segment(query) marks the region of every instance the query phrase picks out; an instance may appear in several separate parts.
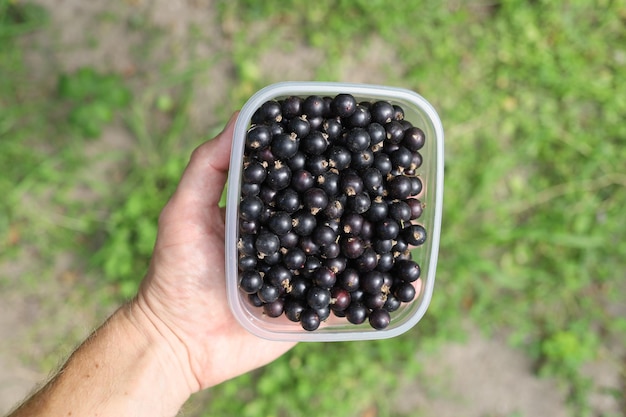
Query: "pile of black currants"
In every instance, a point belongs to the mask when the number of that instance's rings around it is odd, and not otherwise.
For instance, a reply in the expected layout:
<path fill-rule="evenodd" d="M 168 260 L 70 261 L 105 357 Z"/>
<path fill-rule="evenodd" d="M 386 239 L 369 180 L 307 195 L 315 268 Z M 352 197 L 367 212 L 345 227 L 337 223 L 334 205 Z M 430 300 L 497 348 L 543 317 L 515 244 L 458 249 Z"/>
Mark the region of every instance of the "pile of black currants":
<path fill-rule="evenodd" d="M 425 141 L 425 133 L 404 118 L 404 109 L 384 100 L 359 102 L 350 94 L 339 94 L 334 97 L 310 96 L 292 96 L 265 102 L 253 115 L 246 135 L 239 210 L 239 286 L 253 306 L 261 308 L 268 317 L 285 316 L 309 332 L 315 330 L 332 314 L 354 324 L 368 323 L 375 329 L 384 329 L 389 325 L 393 311 L 416 298 L 415 282 L 420 276 L 420 265 L 411 258 L 410 246 L 421 246 L 426 241 L 426 229 L 415 221 L 421 216 L 424 207 L 419 198 L 423 185 L 417 170 L 423 165 L 420 151 Z"/>

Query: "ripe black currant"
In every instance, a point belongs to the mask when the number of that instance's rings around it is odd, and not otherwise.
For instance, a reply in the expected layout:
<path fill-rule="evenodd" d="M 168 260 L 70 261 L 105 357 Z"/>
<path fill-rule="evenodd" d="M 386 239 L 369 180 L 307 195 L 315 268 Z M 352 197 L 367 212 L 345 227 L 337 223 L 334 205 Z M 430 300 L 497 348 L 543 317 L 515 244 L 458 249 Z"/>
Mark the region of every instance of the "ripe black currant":
<path fill-rule="evenodd" d="M 240 274 L 239 286 L 245 293 L 250 294 L 255 293 L 260 290 L 263 285 L 263 279 L 259 273 L 259 272 L 252 270 L 244 271 Z"/>
<path fill-rule="evenodd" d="M 303 114 L 307 116 L 308 119 L 319 117 L 323 116 L 324 112 L 325 104 L 323 98 L 319 96 L 313 95 L 304 99 L 302 106 L 302 110 Z"/>
<path fill-rule="evenodd" d="M 368 309 L 363 305 L 359 303 L 351 303 L 351 305 L 345 310 L 346 318 L 350 323 L 355 324 L 359 324 L 363 323 L 367 319 L 368 313 Z"/>
<path fill-rule="evenodd" d="M 306 299 L 307 303 L 311 308 L 316 309 L 320 309 L 325 307 L 329 305 L 331 300 L 331 295 L 328 289 L 316 286 L 312 286 L 308 291 L 306 295 Z"/>
<path fill-rule="evenodd" d="M 321 323 L 320 317 L 315 310 L 309 308 L 305 308 L 300 314 L 300 322 L 303 329 L 307 331 L 313 331 L 317 329 Z"/>
<path fill-rule="evenodd" d="M 373 103 L 370 110 L 372 116 L 372 120 L 377 123 L 384 125 L 392 121 L 394 117 L 395 112 L 393 106 L 389 102 L 383 101 L 378 101 Z"/>
<path fill-rule="evenodd" d="M 414 152 L 420 150 L 424 146 L 425 142 L 425 134 L 420 128 L 416 127 L 410 127 L 404 132 L 402 144 L 410 150 Z"/>
<path fill-rule="evenodd" d="M 265 125 L 255 125 L 249 129 L 246 135 L 246 140 L 245 145 L 247 150 L 253 151 L 263 149 L 268 147 L 271 141 L 272 137 L 270 129 Z"/>
<path fill-rule="evenodd" d="M 352 95 L 348 94 L 337 94 L 331 102 L 330 108 L 333 113 L 339 117 L 343 118 L 347 118 L 351 116 L 356 110 L 357 103 L 355 99 Z"/>
<path fill-rule="evenodd" d="M 372 327 L 377 330 L 382 330 L 389 326 L 391 318 L 389 311 L 383 308 L 378 308 L 371 311 L 369 317 L 369 322 Z"/>
<path fill-rule="evenodd" d="M 282 114 L 285 119 L 291 119 L 298 116 L 302 115 L 302 104 L 304 100 L 300 97 L 296 96 L 290 96 L 281 101 L 281 108 Z"/>
<path fill-rule="evenodd" d="M 414 246 L 418 246 L 422 245 L 426 241 L 427 237 L 425 228 L 421 225 L 417 224 L 413 224 L 406 227 L 402 230 L 402 234 L 407 243 Z"/>

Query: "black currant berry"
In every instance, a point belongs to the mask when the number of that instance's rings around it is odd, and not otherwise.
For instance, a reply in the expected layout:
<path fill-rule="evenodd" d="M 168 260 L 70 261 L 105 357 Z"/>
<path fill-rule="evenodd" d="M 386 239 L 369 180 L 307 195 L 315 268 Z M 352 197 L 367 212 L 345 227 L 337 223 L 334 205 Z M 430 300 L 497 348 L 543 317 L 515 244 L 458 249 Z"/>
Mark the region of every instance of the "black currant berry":
<path fill-rule="evenodd" d="M 281 247 L 287 249 L 291 249 L 296 248 L 299 242 L 299 237 L 292 229 L 291 231 L 284 235 L 280 236 L 279 237 Z"/>
<path fill-rule="evenodd" d="M 416 199 L 410 199 L 406 200 L 411 209 L 411 216 L 410 220 L 414 220 L 419 218 L 422 214 L 423 212 L 424 206 L 420 200 Z"/>
<path fill-rule="evenodd" d="M 349 292 L 345 289 L 338 287 L 333 287 L 331 290 L 331 308 L 336 311 L 342 311 L 346 309 L 350 305 L 351 301 L 351 297 Z"/>
<path fill-rule="evenodd" d="M 313 271 L 311 275 L 311 278 L 314 284 L 319 287 L 328 289 L 332 288 L 335 284 L 336 280 L 336 274 L 331 270 L 325 266 L 321 266 Z"/>
<path fill-rule="evenodd" d="M 398 278 L 408 282 L 413 282 L 420 278 L 421 272 L 420 266 L 416 262 L 412 260 L 398 260 L 395 264 L 393 268 Z"/>
<path fill-rule="evenodd" d="M 307 236 L 311 234 L 317 225 L 317 221 L 314 215 L 305 210 L 301 210 L 293 214 L 292 225 L 293 229 L 298 235 L 303 236 Z"/>
<path fill-rule="evenodd" d="M 324 246 L 320 246 L 320 253 L 322 257 L 326 259 L 330 259 L 337 258 L 341 253 L 341 249 L 338 243 L 337 242 L 333 242 Z"/>
<path fill-rule="evenodd" d="M 256 256 L 248 255 L 242 255 L 238 260 L 238 267 L 240 271 L 248 271 L 255 270 L 257 265 L 257 260 Z"/>
<path fill-rule="evenodd" d="M 329 166 L 332 168 L 335 168 L 340 171 L 345 169 L 350 166 L 352 157 L 352 153 L 346 148 L 342 146 L 336 145 L 329 149 L 330 151 L 328 157 Z"/>
<path fill-rule="evenodd" d="M 356 111 L 357 103 L 355 99 L 352 95 L 348 94 L 339 94 L 332 99 L 330 107 L 332 112 L 337 116 L 343 118 L 348 118 Z"/>
<path fill-rule="evenodd" d="M 321 132 L 326 134 L 329 141 L 334 141 L 339 138 L 343 130 L 343 126 L 340 120 L 336 119 L 328 119 L 323 122 Z"/>
<path fill-rule="evenodd" d="M 284 311 L 285 315 L 290 321 L 295 322 L 299 322 L 301 317 L 302 313 L 307 307 L 304 301 L 295 298 L 289 297 L 285 302 L 284 307 Z"/>
<path fill-rule="evenodd" d="M 404 130 L 402 124 L 396 120 L 392 120 L 384 125 L 386 133 L 386 136 L 388 143 L 395 144 L 399 144 L 403 140 L 404 134 Z"/>
<path fill-rule="evenodd" d="M 307 189 L 304 193 L 302 200 L 305 207 L 310 210 L 312 214 L 316 214 L 327 207 L 329 201 L 328 197 L 326 193 L 323 189 L 315 187 Z"/>
<path fill-rule="evenodd" d="M 376 150 L 380 150 L 380 144 L 386 139 L 387 133 L 383 125 L 378 123 L 372 123 L 366 128 L 370 136 L 371 146 L 377 146 Z"/>
<path fill-rule="evenodd" d="M 391 313 L 399 309 L 401 305 L 401 302 L 393 295 L 388 293 L 387 298 L 387 299 L 384 305 L 383 304 L 383 309 Z"/>
<path fill-rule="evenodd" d="M 406 169 L 410 169 L 413 157 L 413 153 L 405 147 L 401 146 L 390 154 L 390 159 L 395 170 L 396 169 L 404 170 Z"/>
<path fill-rule="evenodd" d="M 265 180 L 266 174 L 266 170 L 262 163 L 257 161 L 252 161 L 244 167 L 242 174 L 243 181 L 247 183 L 254 184 L 261 184 Z"/>
<path fill-rule="evenodd" d="M 291 188 L 287 188 L 277 193 L 275 199 L 277 208 L 291 214 L 299 209 L 301 204 L 300 199 L 298 192 Z"/>
<path fill-rule="evenodd" d="M 352 171 L 346 170 L 341 173 L 339 181 L 340 190 L 345 194 L 349 196 L 353 196 L 357 194 L 362 192 L 364 187 L 363 182 L 360 176 L 356 171 Z"/>
<path fill-rule="evenodd" d="M 395 263 L 395 259 L 393 253 L 389 252 L 384 252 L 386 253 L 379 254 L 378 262 L 376 266 L 376 270 L 383 272 L 387 272 L 393 269 Z"/>
<path fill-rule="evenodd" d="M 327 171 L 317 177 L 317 182 L 319 187 L 325 191 L 328 197 L 333 197 L 337 195 L 339 191 L 339 175 L 332 171 Z"/>
<path fill-rule="evenodd" d="M 239 215 L 241 219 L 248 221 L 252 221 L 258 219 L 265 207 L 262 200 L 256 196 L 245 196 L 241 201 L 239 207 Z"/>
<path fill-rule="evenodd" d="M 270 303 L 277 300 L 279 298 L 281 291 L 276 287 L 270 284 L 264 283 L 257 293 L 258 297 L 265 303 Z"/>
<path fill-rule="evenodd" d="M 325 307 L 329 305 L 331 300 L 331 295 L 329 289 L 313 286 L 308 291 L 306 297 L 307 303 L 311 308 L 316 309 L 320 309 Z"/>
<path fill-rule="evenodd" d="M 340 225 L 343 233 L 348 236 L 356 236 L 360 235 L 364 219 L 362 215 L 355 213 L 347 213 L 341 220 Z"/>
<path fill-rule="evenodd" d="M 268 225 L 271 231 L 280 236 L 286 234 L 291 230 L 292 226 L 292 220 L 290 214 L 286 212 L 274 212 L 271 216 L 268 222 Z"/>
<path fill-rule="evenodd" d="M 306 136 L 310 133 L 311 129 L 310 123 L 306 118 L 302 117 L 297 117 L 290 120 L 287 129 L 289 133 L 294 133 L 297 137 L 302 138 Z"/>
<path fill-rule="evenodd" d="M 282 120 L 282 116 L 281 105 L 277 101 L 273 100 L 269 100 L 262 105 L 260 109 L 261 115 L 266 122 L 279 122 Z"/>
<path fill-rule="evenodd" d="M 244 271 L 240 274 L 239 286 L 241 290 L 248 294 L 255 293 L 260 290 L 263 285 L 263 279 L 259 273 L 259 272 L 252 270 Z"/>
<path fill-rule="evenodd" d="M 377 222 L 387 218 L 388 216 L 388 205 L 386 201 L 379 197 L 377 197 L 372 201 L 370 206 L 368 210 L 365 214 L 365 216 L 369 221 L 373 222 Z"/>
<path fill-rule="evenodd" d="M 352 292 L 360 288 L 360 277 L 359 272 L 352 268 L 347 268 L 338 276 L 338 285 L 348 291 Z"/>
<path fill-rule="evenodd" d="M 329 169 L 329 162 L 324 155 L 310 155 L 307 159 L 305 167 L 310 173 L 316 176 L 321 175 Z"/>
<path fill-rule="evenodd" d="M 402 107 L 398 105 L 393 105 L 394 111 L 393 119 L 399 121 L 404 120 L 404 111 Z"/>
<path fill-rule="evenodd" d="M 362 214 L 366 212 L 370 209 L 372 202 L 369 194 L 365 192 L 362 192 L 348 198 L 347 205 L 348 210 L 354 213 L 358 214 Z"/>
<path fill-rule="evenodd" d="M 340 243 L 343 255 L 350 259 L 355 259 L 359 257 L 365 251 L 365 246 L 362 240 L 358 237 L 346 237 L 341 239 Z"/>
<path fill-rule="evenodd" d="M 363 274 L 362 275 L 360 281 L 360 288 L 366 292 L 372 294 L 376 294 L 381 292 L 384 282 L 384 276 L 382 272 L 373 270 L 375 271 L 369 271 Z"/>
<path fill-rule="evenodd" d="M 275 161 L 273 165 L 268 168 L 267 175 L 265 182 L 268 186 L 276 190 L 280 190 L 286 188 L 290 184 L 291 178 L 291 170 L 285 165 L 279 161 Z"/>
<path fill-rule="evenodd" d="M 402 144 L 410 150 L 414 152 L 420 150 L 424 146 L 425 140 L 425 135 L 423 131 L 417 127 L 411 127 L 404 132 Z"/>
<path fill-rule="evenodd" d="M 366 293 L 363 297 L 362 302 L 364 306 L 371 310 L 376 309 L 380 309 L 384 306 L 387 297 L 386 294 L 380 293 L 372 294 Z"/>
<path fill-rule="evenodd" d="M 321 155 L 325 151 L 328 146 L 328 141 L 326 137 L 322 132 L 318 131 L 312 131 L 306 136 L 301 140 L 300 147 L 302 151 L 309 155 Z"/>
<path fill-rule="evenodd" d="M 330 226 L 322 225 L 315 228 L 312 234 L 312 238 L 315 243 L 321 247 L 324 247 L 331 244 L 335 242 L 337 238 L 337 234 Z"/>
<path fill-rule="evenodd" d="M 406 227 L 402 230 L 402 234 L 407 243 L 414 246 L 418 246 L 422 245 L 426 241 L 427 237 L 426 231 L 424 227 L 418 224 L 413 224 L 415 225 L 410 225 Z"/>
<path fill-rule="evenodd" d="M 388 218 L 377 223 L 375 227 L 376 229 L 376 234 L 379 239 L 395 239 L 400 232 L 400 225 L 394 219 Z"/>
<path fill-rule="evenodd" d="M 382 308 L 378 308 L 371 311 L 369 317 L 369 322 L 372 327 L 377 330 L 382 330 L 389 326 L 391 318 L 389 311 Z"/>
<path fill-rule="evenodd" d="M 290 288 L 288 290 L 288 294 L 295 299 L 305 300 L 306 295 L 309 289 L 311 288 L 312 284 L 310 280 L 301 276 L 296 275 L 292 279 L 290 284 Z"/>
<path fill-rule="evenodd" d="M 288 250 L 283 256 L 283 264 L 288 268 L 292 270 L 297 270 L 303 268 L 306 260 L 306 254 L 299 248 L 295 247 Z"/>
<path fill-rule="evenodd" d="M 416 291 L 414 287 L 411 283 L 406 282 L 399 285 L 393 292 L 395 296 L 399 301 L 404 302 L 412 302 L 416 295 Z"/>
<path fill-rule="evenodd" d="M 363 305 L 359 303 L 351 303 L 351 305 L 345 310 L 346 318 L 350 323 L 355 324 L 361 324 L 366 321 L 368 314 L 368 309 Z"/>
<path fill-rule="evenodd" d="M 291 188 L 300 193 L 302 193 L 314 186 L 316 181 L 314 176 L 308 171 L 304 170 L 300 170 L 292 173 L 291 180 Z"/>
<path fill-rule="evenodd" d="M 256 255 L 255 240 L 255 235 L 243 234 L 239 239 L 237 245 L 238 250 L 240 254 L 245 255 Z"/>
<path fill-rule="evenodd" d="M 272 140 L 272 136 L 269 127 L 262 125 L 255 125 L 249 129 L 246 135 L 246 140 L 245 144 L 246 150 L 250 151 L 254 151 L 267 148 Z"/>
<path fill-rule="evenodd" d="M 357 269 L 361 272 L 373 271 L 376 267 L 378 262 L 378 256 L 376 252 L 371 248 L 366 248 L 361 256 L 355 260 L 355 265 Z"/>
<path fill-rule="evenodd" d="M 347 260 L 348 259 L 343 256 L 338 255 L 337 257 L 326 259 L 324 260 L 323 264 L 332 270 L 337 274 L 344 272 L 347 266 Z"/>
<path fill-rule="evenodd" d="M 392 121 L 394 117 L 395 112 L 393 106 L 389 102 L 383 101 L 378 101 L 373 103 L 370 110 L 373 121 L 382 125 L 384 125 Z"/>
<path fill-rule="evenodd" d="M 314 95 L 312 96 L 308 96 L 304 101 L 302 105 L 302 110 L 303 114 L 307 116 L 308 119 L 319 117 L 323 116 L 325 104 L 323 98 L 319 96 Z"/>
<path fill-rule="evenodd" d="M 353 127 L 357 127 L 366 128 L 370 123 L 371 119 L 371 115 L 368 108 L 357 104 L 355 111 L 348 119 L 348 124 Z"/>
<path fill-rule="evenodd" d="M 373 168 L 378 169 L 383 176 L 388 175 L 392 171 L 393 165 L 389 157 L 386 153 L 377 153 L 374 158 Z"/>
<path fill-rule="evenodd" d="M 261 232 L 256 238 L 255 243 L 255 247 L 257 252 L 262 256 L 268 256 L 275 253 L 279 250 L 280 246 L 280 242 L 279 238 L 275 234 L 268 232 Z"/>
<path fill-rule="evenodd" d="M 343 215 L 344 211 L 344 207 L 341 201 L 337 199 L 330 201 L 326 208 L 323 212 L 324 216 L 329 219 L 338 219 Z"/>
<path fill-rule="evenodd" d="M 299 141 L 295 135 L 283 133 L 274 137 L 271 144 L 271 148 L 273 153 L 276 157 L 281 159 L 286 160 L 296 155 L 298 151 L 299 145 Z"/>
<path fill-rule="evenodd" d="M 313 331 L 317 329 L 321 323 L 320 317 L 314 309 L 307 308 L 300 313 L 300 322 L 303 329 L 307 331 Z"/>
<path fill-rule="evenodd" d="M 359 171 L 364 170 L 372 166 L 374 162 L 374 156 L 373 152 L 369 149 L 365 149 L 365 150 L 358 152 L 353 153 L 352 155 L 350 167 Z"/>
<path fill-rule="evenodd" d="M 371 140 L 370 136 L 366 129 L 358 127 L 350 130 L 344 140 L 345 146 L 352 152 L 358 152 L 362 151 L 366 149 L 370 146 Z"/>
<path fill-rule="evenodd" d="M 273 302 L 265 303 L 263 306 L 263 312 L 269 317 L 275 318 L 279 317 L 283 314 L 285 301 L 283 298 L 279 298 Z"/>
<path fill-rule="evenodd" d="M 391 198 L 403 200 L 408 198 L 411 194 L 412 190 L 412 182 L 410 178 L 402 175 L 398 175 L 389 180 L 387 187 L 388 193 Z"/>
<path fill-rule="evenodd" d="M 298 116 L 302 115 L 302 108 L 303 98 L 296 96 L 290 96 L 281 101 L 281 110 L 282 114 L 285 119 L 291 119 Z"/>
<path fill-rule="evenodd" d="M 315 243 L 310 235 L 305 236 L 301 236 L 299 243 L 299 248 L 302 249 L 307 256 L 317 255 L 319 254 L 320 246 Z"/>
<path fill-rule="evenodd" d="M 420 194 L 422 190 L 423 186 L 421 179 L 418 177 L 410 177 L 411 183 L 411 196 L 416 196 Z"/>
<path fill-rule="evenodd" d="M 399 200 L 393 202 L 389 207 L 389 216 L 396 221 L 401 222 L 407 221 L 411 219 L 411 206 L 405 201 Z"/>

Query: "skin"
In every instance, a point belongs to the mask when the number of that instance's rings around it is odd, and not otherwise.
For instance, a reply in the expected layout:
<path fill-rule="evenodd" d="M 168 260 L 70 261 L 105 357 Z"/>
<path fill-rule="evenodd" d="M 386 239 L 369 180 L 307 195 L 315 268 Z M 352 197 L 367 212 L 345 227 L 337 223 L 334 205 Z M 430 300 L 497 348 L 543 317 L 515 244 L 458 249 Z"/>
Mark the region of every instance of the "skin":
<path fill-rule="evenodd" d="M 158 236 L 148 271 L 135 298 L 118 310 L 75 351 L 57 374 L 41 389 L 14 411 L 9 417 L 36 416 L 174 416 L 192 394 L 269 363 L 291 348 L 295 343 L 269 341 L 255 337 L 242 328 L 231 313 L 227 303 L 224 268 L 224 216 L 218 204 L 227 175 L 236 112 L 222 133 L 212 140 L 199 146 L 193 153 L 175 192 L 160 215 Z"/>

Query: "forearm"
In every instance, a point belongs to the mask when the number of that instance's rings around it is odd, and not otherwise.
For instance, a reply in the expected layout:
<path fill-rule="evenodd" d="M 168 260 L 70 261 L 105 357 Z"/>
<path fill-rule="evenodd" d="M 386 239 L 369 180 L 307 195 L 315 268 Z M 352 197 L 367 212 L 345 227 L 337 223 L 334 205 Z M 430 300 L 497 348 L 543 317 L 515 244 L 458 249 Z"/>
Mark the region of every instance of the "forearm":
<path fill-rule="evenodd" d="M 60 416 L 174 416 L 195 389 L 190 383 L 191 379 L 183 364 L 177 362 L 177 358 L 186 357 L 186 352 L 166 335 L 167 329 L 157 327 L 139 306 L 135 304 L 122 307 L 82 345 L 75 351 L 57 375 L 43 388 L 14 412 L 10 417 L 55 415 Z"/>

